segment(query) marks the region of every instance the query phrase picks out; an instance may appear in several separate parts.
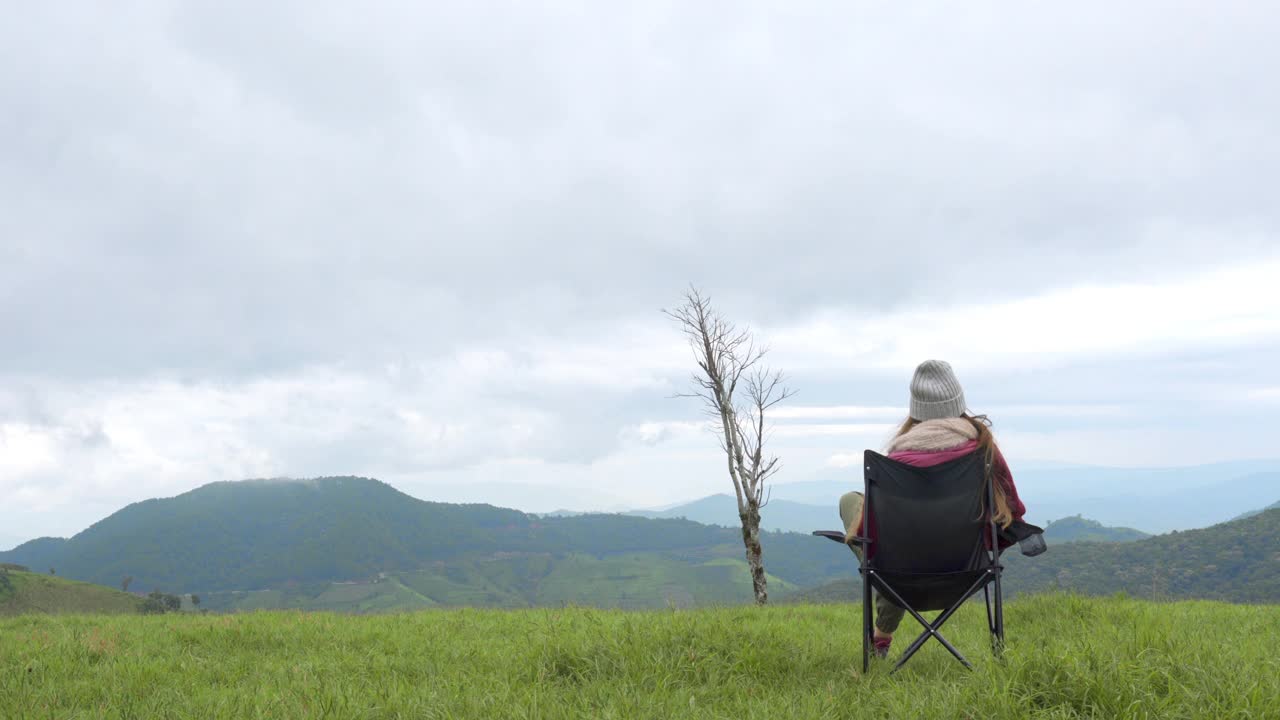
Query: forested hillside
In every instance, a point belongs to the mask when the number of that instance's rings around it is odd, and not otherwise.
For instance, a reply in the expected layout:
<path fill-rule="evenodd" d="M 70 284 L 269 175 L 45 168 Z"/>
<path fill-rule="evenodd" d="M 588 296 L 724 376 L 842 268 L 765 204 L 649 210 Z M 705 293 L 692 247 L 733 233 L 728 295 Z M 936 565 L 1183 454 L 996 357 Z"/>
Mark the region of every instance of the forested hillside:
<path fill-rule="evenodd" d="M 456 505 L 420 501 L 374 479 L 342 477 L 302 481 L 252 481 L 212 484 L 173 498 L 144 501 L 125 508 L 68 540 L 41 539 L 0 554 L 0 560 L 53 569 L 64 576 L 116 587 L 128 575 L 139 589 L 202 593 L 215 602 L 213 592 L 276 589 L 287 606 L 292 598 L 320 598 L 330 583 L 373 583 L 382 574 L 405 577 L 407 586 L 426 583 L 425 574 L 437 577 L 416 604 L 476 602 L 480 604 L 517 605 L 572 601 L 595 591 L 603 604 L 664 604 L 668 598 L 689 598 L 692 603 L 737 601 L 740 587 L 723 564 L 743 558 L 740 531 L 681 520 L 657 520 L 615 514 L 544 518 L 486 505 Z M 778 580 L 778 590 L 814 585 L 847 575 L 853 559 L 847 549 L 803 535 L 771 533 L 765 537 L 766 569 Z M 636 593 L 643 585 L 633 571 L 608 569 L 615 566 L 649 566 L 649 575 L 665 578 L 636 601 Z M 579 592 L 545 590 L 547 577 Z M 721 567 L 698 574 L 693 568 Z"/>
<path fill-rule="evenodd" d="M 372 479 L 341 477 L 302 481 L 250 481 L 209 485 L 173 498 L 146 501 L 125 508 L 70 539 L 42 538 L 1 554 L 0 559 L 115 588 L 131 576 L 134 590 L 200 593 L 211 609 L 296 607 L 364 611 L 452 605 L 523 607 L 579 603 L 617 607 L 651 607 L 744 602 L 751 598 L 739 531 L 677 519 L 652 519 L 616 514 L 542 518 L 486 505 L 456 505 L 420 501 Z M 1127 592 L 1142 596 L 1197 597 L 1244 601 L 1280 601 L 1280 509 L 1203 529 L 1122 542 L 1062 542 L 1072 540 L 1119 540 L 1133 536 L 1133 529 L 1107 527 L 1075 516 L 1049 525 L 1050 552 L 1033 559 L 1006 553 L 1010 593 L 1062 588 L 1091 593 Z M 804 598 L 855 597 L 856 560 L 844 546 L 799 533 L 766 533 L 765 560 L 775 598 L 840 581 L 837 585 L 807 592 Z"/>
<path fill-rule="evenodd" d="M 1014 548 L 1004 554 L 1006 592 L 1011 596 L 1057 589 L 1096 595 L 1122 592 L 1145 598 L 1197 598 L 1256 603 L 1280 603 L 1280 509 L 1273 509 L 1249 517 L 1198 530 L 1171 533 L 1131 542 L 1074 542 L 1050 545 L 1048 552 L 1033 558 L 1022 557 Z M 841 602 L 857 600 L 860 586 L 856 578 L 847 578 L 792 595 L 790 602 Z"/>
<path fill-rule="evenodd" d="M 1127 543 L 1069 543 L 1050 547 L 1049 553 L 1030 559 L 1014 553 L 1005 554 L 1011 589 L 1018 593 L 1060 588 L 1092 594 L 1123 592 L 1143 597 L 1199 598 L 1247 602 L 1280 603 L 1280 508 L 1245 518 L 1192 531 L 1176 532 Z"/>

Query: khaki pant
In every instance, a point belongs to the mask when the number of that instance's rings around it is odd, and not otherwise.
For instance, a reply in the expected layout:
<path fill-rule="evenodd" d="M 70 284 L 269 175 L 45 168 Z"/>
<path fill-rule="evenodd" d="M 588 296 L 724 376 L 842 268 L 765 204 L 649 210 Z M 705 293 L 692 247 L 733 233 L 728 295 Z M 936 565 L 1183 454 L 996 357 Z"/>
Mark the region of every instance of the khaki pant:
<path fill-rule="evenodd" d="M 891 634 L 896 630 L 905 614 L 905 610 L 881 595 L 877 588 L 874 593 L 875 617 L 875 627 L 884 633 Z M 848 492 L 841 497 L 839 503 L 839 512 L 847 535 L 852 533 L 862 516 L 864 497 L 861 492 Z M 863 557 L 861 547 L 852 546 L 853 551 L 861 561 Z"/>

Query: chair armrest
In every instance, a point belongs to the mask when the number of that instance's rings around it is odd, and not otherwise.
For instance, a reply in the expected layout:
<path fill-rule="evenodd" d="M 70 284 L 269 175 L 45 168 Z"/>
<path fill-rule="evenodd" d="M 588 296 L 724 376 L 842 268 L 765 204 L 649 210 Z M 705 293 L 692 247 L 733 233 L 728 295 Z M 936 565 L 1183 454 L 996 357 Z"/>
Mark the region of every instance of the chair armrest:
<path fill-rule="evenodd" d="M 855 536 L 851 538 L 847 538 L 844 532 L 836 531 L 814 531 L 812 535 L 826 538 L 842 544 L 862 546 L 868 543 L 872 542 L 870 538 L 862 536 Z"/>

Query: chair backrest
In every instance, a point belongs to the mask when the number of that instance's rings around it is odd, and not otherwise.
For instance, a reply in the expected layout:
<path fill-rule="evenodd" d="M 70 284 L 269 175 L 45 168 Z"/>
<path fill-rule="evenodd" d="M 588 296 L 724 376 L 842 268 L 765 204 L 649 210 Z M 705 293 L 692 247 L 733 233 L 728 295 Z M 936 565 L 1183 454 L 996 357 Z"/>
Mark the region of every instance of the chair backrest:
<path fill-rule="evenodd" d="M 870 450 L 865 453 L 865 533 L 875 538 L 866 565 L 882 573 L 907 576 L 979 571 L 991 566 L 994 558 L 986 549 L 992 528 L 986 508 L 991 500 L 988 475 L 982 453 L 976 452 L 937 466 L 916 467 L 897 462 Z"/>

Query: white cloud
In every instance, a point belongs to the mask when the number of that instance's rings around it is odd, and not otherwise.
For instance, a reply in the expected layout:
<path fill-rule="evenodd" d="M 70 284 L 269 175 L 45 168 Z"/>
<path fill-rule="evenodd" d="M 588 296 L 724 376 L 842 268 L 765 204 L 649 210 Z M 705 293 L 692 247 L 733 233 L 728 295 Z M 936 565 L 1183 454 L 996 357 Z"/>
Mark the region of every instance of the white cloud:
<path fill-rule="evenodd" d="M 842 469 L 859 466 L 863 460 L 863 453 L 835 453 L 828 458 L 824 466 L 830 468 Z"/>
<path fill-rule="evenodd" d="M 1274 278 L 1280 277 L 1280 256 L 1154 283 L 1072 287 L 1005 302 L 952 304 L 877 315 L 841 310 L 822 310 L 797 326 L 775 328 L 769 332 L 776 349 L 774 360 L 792 368 L 909 368 L 924 358 L 941 357 L 968 368 L 999 371 L 1030 366 L 1059 366 L 1090 357 L 1124 355 L 1157 355 L 1181 349 L 1270 341 L 1280 337 L 1280 294 L 1273 289 Z"/>
<path fill-rule="evenodd" d="M 13 121 L 3 136 L 0 194 L 15 199 L 0 218 L 0 292 L 27 302 L 0 305 L 0 321 L 16 350 L 0 355 L 0 372 L 146 377 L 160 369 L 251 376 L 322 365 L 438 355 L 448 348 L 595 330 L 666 304 L 692 279 L 771 327 L 827 307 L 896 309 L 974 301 L 979 305 L 1092 281 L 1102 287 L 1250 257 L 1274 246 L 1280 221 L 1267 189 L 1275 186 L 1280 91 L 1252 75 L 1276 64 L 1279 13 L 1262 3 L 1215 9 L 1086 3 L 1011 11 L 1001 4 L 980 3 L 929 12 L 810 1 L 789 10 L 748 2 L 729 13 L 691 2 L 632 7 L 399 3 L 249 3 L 229 1 L 66 10 L 35 4 L 0 28 L 12 71 L 0 75 L 0 93 Z M 883 346 L 886 327 L 858 339 L 876 357 L 914 356 L 932 345 Z M 592 374 L 600 364 L 586 357 L 547 372 Z M 610 372 L 607 382 L 647 382 Z"/>
<path fill-rule="evenodd" d="M 986 407 L 985 411 L 990 417 L 1007 418 L 1116 418 L 1134 415 L 1135 411 L 1134 407 L 1115 404 L 1036 404 L 1034 405 L 1001 405 Z"/>
<path fill-rule="evenodd" d="M 900 421 L 907 417 L 909 410 L 907 406 L 864 407 L 860 406 L 779 406 L 769 414 L 772 419 L 778 421 L 805 420 L 843 420 L 856 419 Z M 1131 410 L 1121 405 L 1111 404 L 1037 404 L 1033 405 L 1005 405 L 984 407 L 987 414 L 999 417 L 1115 417 L 1130 414 Z M 798 428 L 811 426 L 786 423 L 787 427 Z"/>
<path fill-rule="evenodd" d="M 1268 387 L 1254 388 L 1247 391 L 1246 396 L 1249 400 L 1262 403 L 1269 403 L 1280 402 L 1280 385 L 1273 387 Z"/>
<path fill-rule="evenodd" d="M 906 416 L 906 407 L 823 406 L 779 406 L 770 413 L 770 417 L 776 420 L 836 420 L 859 419 L 900 419 Z"/>
<path fill-rule="evenodd" d="M 1071 460 L 1083 453 L 1135 464 L 1261 452 L 1280 343 L 1277 177 L 1280 86 L 1263 76 L 1276 63 L 1280 13 L 1263 3 L 1169 8 L 1156 3 L 967 4 L 920 13 L 905 4 L 737 4 L 732 12 L 699 3 L 577 6 L 371 3 L 225 3 L 32 5 L 0 26 L 0 97 L 11 121 L 0 135 L 0 305 L 0 497 L 0 525 L 30 533 L 73 530 L 126 502 L 233 477 L 361 472 L 395 480 L 422 495 L 557 504 L 656 504 L 724 489 L 723 462 L 694 401 L 666 399 L 686 386 L 691 355 L 658 311 L 695 280 L 729 316 L 752 322 L 804 395 L 775 413 L 774 444 L 793 474 L 834 472 L 904 416 L 909 370 L 926 356 L 950 359 L 1017 455 Z"/>
<path fill-rule="evenodd" d="M 823 424 L 805 423 L 774 424 L 771 432 L 774 437 L 789 437 L 842 436 L 865 437 L 890 433 L 897 426 L 893 424 L 879 423 L 827 423 Z"/>
<path fill-rule="evenodd" d="M 1015 471 L 1021 461 L 1043 461 L 1073 464 L 1119 467 L 1176 467 L 1246 459 L 1274 459 L 1277 453 L 1265 427 L 1249 425 L 1225 428 L 1201 427 L 1189 428 L 1167 427 L 1149 424 L 1122 428 L 1037 430 L 1012 428 L 996 434 L 1002 449 Z"/>
<path fill-rule="evenodd" d="M 398 479 L 430 497 L 434 487 L 450 497 L 503 501 L 513 484 L 545 482 L 562 490 L 541 492 L 539 510 L 581 503 L 602 507 L 660 504 L 700 486 L 716 492 L 722 482 L 714 433 L 696 400 L 668 398 L 684 384 L 690 357 L 674 328 L 655 313 L 649 322 L 618 325 L 593 337 L 528 338 L 504 348 L 475 345 L 435 359 L 383 364 L 379 369 L 333 366 L 243 380 L 185 382 L 169 379 L 68 384 L 51 378 L 24 378 L 0 397 L 0 492 L 29 508 L 61 514 L 63 533 L 94 518 L 63 512 L 70 505 L 107 509 L 150 496 L 172 494 L 212 480 L 353 473 Z M 900 312 L 863 322 L 884 329 L 883 341 L 898 354 L 876 355 L 865 349 L 852 361 L 842 337 L 867 337 L 857 330 L 815 336 L 812 323 L 762 332 L 776 350 L 770 359 L 801 379 L 841 373 L 883 379 L 880 368 L 920 359 L 902 349 L 924 341 L 924 327 L 938 329 L 940 353 L 969 372 L 999 376 L 1003 366 L 1026 359 L 1057 366 L 1104 362 L 1132 354 L 1270 337 L 1275 329 L 1266 316 L 1279 302 L 1248 287 L 1273 267 L 1265 263 L 1167 284 L 1057 291 L 1012 302 L 913 312 L 909 323 Z M 1013 457 L 1038 460 L 1107 462 L 1125 464 L 1227 457 L 1232 451 L 1195 442 L 1196 433 L 1161 429 L 1153 414 L 1121 396 L 1111 403 L 1075 402 L 1070 388 L 1047 385 L 1015 404 L 987 404 Z M 771 446 L 799 474 L 850 468 L 865 447 L 881 448 L 905 413 L 903 406 L 843 403 L 820 383 L 805 388 L 807 397 L 830 397 L 837 405 L 781 405 L 772 416 Z M 971 317 L 982 317 L 999 340 L 973 354 L 949 324 Z M 593 486 L 603 472 L 622 478 L 641 455 L 649 469 L 642 484 L 583 493 L 562 489 Z M 1075 318 L 1058 329 L 1063 335 L 1022 332 L 1038 321 Z M 1062 422 L 1102 423 L 1117 427 L 1033 430 Z M 707 480 L 691 483 L 693 469 L 679 458 L 693 452 Z M 1169 315 L 1154 314 L 1140 331 L 1128 328 L 1134 317 L 1158 307 Z M 891 384 L 905 397 L 908 367 L 893 372 Z M 1252 402 L 1273 398 L 1273 387 L 1246 391 Z M 1087 450 L 1061 443 L 1076 436 L 1087 439 Z M 806 359 L 797 369 L 787 364 L 800 355 Z M 469 490 L 455 480 L 474 477 Z M 1216 412 L 1233 411 L 1220 400 Z M 1235 330 L 1222 329 L 1232 315 Z"/>
<path fill-rule="evenodd" d="M 672 421 L 651 421 L 623 427 L 618 434 L 624 444 L 637 444 L 651 446 L 673 439 L 685 440 L 695 437 L 701 437 L 713 443 L 720 425 L 710 422 Z"/>

